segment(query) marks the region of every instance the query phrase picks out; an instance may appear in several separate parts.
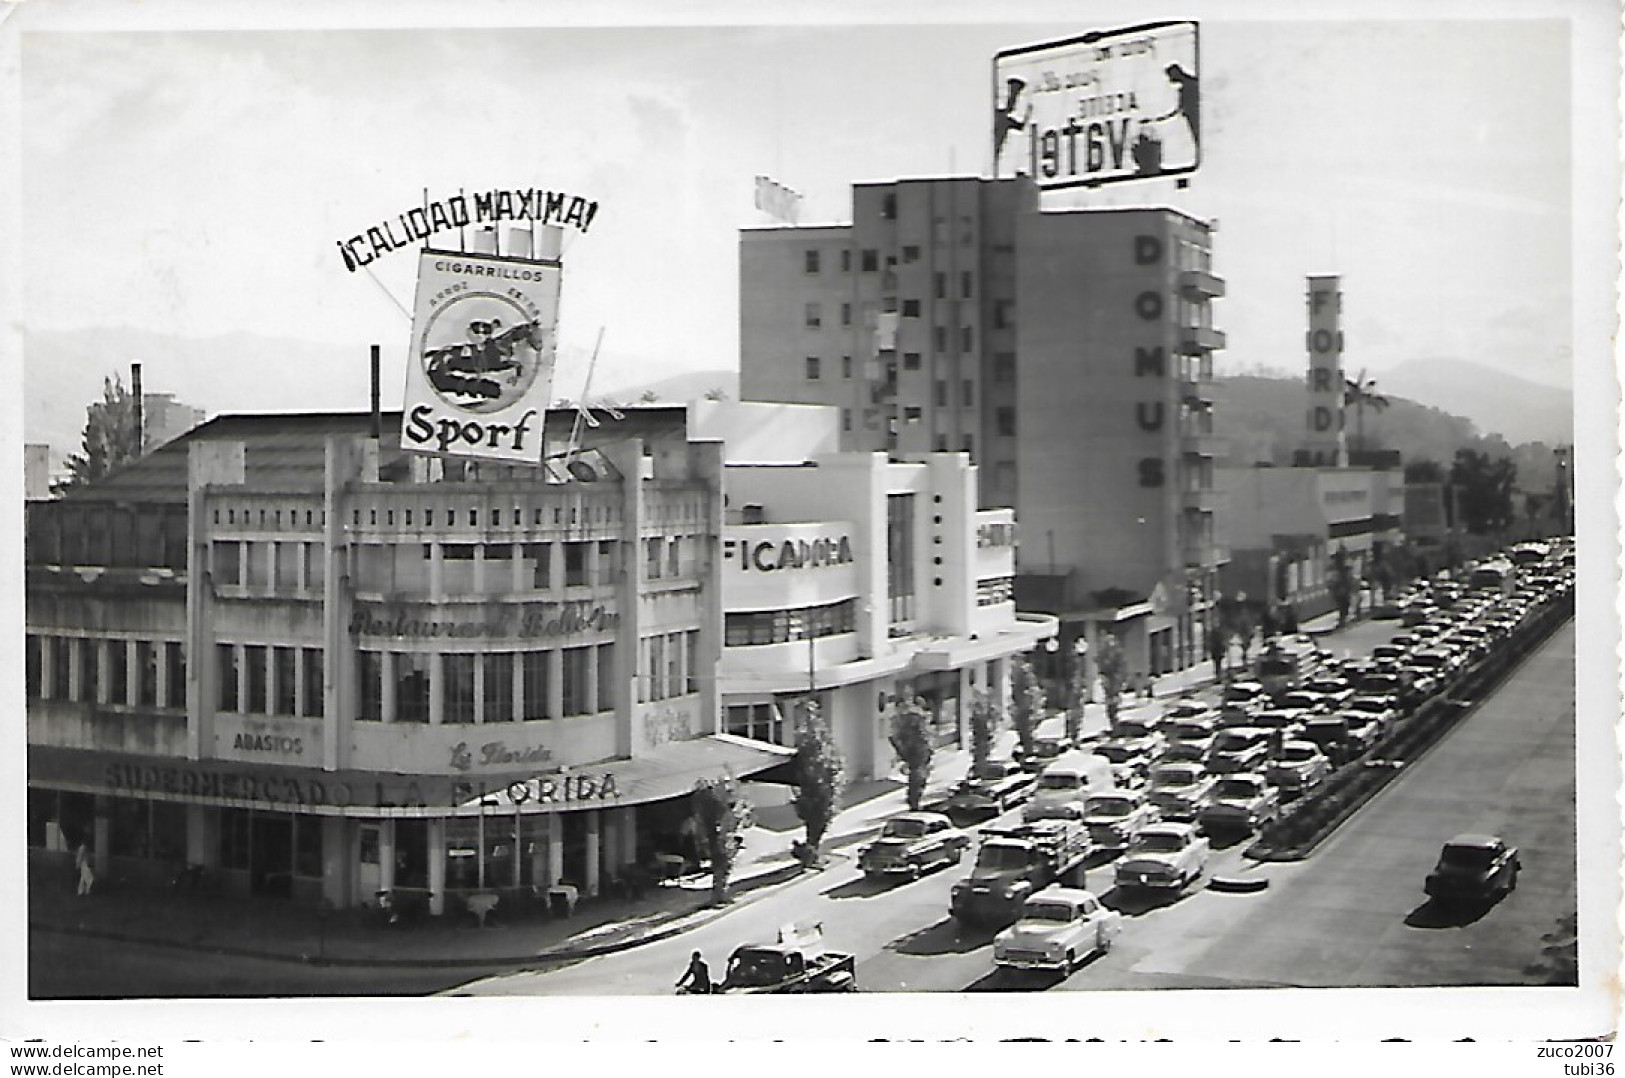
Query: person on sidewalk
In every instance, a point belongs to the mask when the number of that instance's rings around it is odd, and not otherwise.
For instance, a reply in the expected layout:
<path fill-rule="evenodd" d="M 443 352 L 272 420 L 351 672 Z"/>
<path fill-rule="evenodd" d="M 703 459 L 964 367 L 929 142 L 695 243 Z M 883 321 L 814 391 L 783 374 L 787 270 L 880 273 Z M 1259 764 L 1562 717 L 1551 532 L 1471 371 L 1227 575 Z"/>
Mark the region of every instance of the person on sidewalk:
<path fill-rule="evenodd" d="M 692 953 L 689 965 L 676 984 L 679 994 L 711 994 L 713 989 L 708 966 L 704 959 L 701 951 L 695 949 Z"/>
<path fill-rule="evenodd" d="M 81 842 L 76 850 L 75 863 L 78 881 L 77 886 L 77 896 L 85 896 L 91 894 L 95 880 L 94 870 L 90 849 L 87 843 Z"/>

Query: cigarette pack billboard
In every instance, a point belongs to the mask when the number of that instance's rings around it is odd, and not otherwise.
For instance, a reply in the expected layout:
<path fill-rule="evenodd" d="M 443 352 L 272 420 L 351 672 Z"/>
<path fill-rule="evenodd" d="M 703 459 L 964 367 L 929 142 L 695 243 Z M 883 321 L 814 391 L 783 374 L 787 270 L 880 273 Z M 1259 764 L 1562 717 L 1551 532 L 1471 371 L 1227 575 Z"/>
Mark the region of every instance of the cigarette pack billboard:
<path fill-rule="evenodd" d="M 498 256 L 424 250 L 420 256 L 401 436 L 403 451 L 514 463 L 540 463 L 543 450 L 543 424 L 552 389 L 561 270 L 560 263 Z"/>
<path fill-rule="evenodd" d="M 993 115 L 994 177 L 1030 176 L 1043 190 L 1190 174 L 1200 163 L 1198 26 L 1192 21 L 1154 23 L 1003 51 L 994 58 Z"/>

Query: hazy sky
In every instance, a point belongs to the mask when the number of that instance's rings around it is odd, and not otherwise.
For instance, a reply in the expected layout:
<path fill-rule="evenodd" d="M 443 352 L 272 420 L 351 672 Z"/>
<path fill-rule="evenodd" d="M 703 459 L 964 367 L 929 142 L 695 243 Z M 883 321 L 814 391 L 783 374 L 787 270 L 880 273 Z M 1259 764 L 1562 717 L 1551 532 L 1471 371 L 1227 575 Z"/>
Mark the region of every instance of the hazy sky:
<path fill-rule="evenodd" d="M 1230 339 L 1220 370 L 1303 365 L 1303 277 L 1332 272 L 1344 277 L 1347 367 L 1378 371 L 1407 359 L 1453 355 L 1567 385 L 1571 352 L 1571 59 L 1568 23 L 1558 19 L 1282 21 L 1275 6 L 1195 6 L 996 24 L 357 30 L 107 30 L 116 20 L 85 19 L 66 32 L 25 31 L 19 46 L 25 324 L 31 328 L 132 327 L 194 337 L 240 332 L 362 349 L 377 341 L 395 366 L 406 351 L 415 257 L 400 251 L 375 263 L 376 276 L 347 272 L 334 243 L 431 197 L 495 187 L 540 187 L 582 194 L 602 205 L 589 233 L 567 237 L 558 393 L 572 392 L 600 327 L 608 376 L 737 367 L 738 229 L 769 222 L 753 205 L 753 176 L 763 172 L 804 194 L 803 223 L 849 221 L 852 182 L 989 171 L 991 56 L 1003 48 L 1166 17 L 1200 17 L 1204 163 L 1184 192 L 1164 180 L 1046 196 L 1046 206 L 1167 204 L 1219 221 L 1214 269 L 1229 282 L 1214 318 Z M 1560 4 L 1468 8 L 1440 3 L 1414 6 L 1430 15 L 1563 10 Z M 250 408 L 256 370 L 246 370 L 242 401 L 197 403 Z M 951 4 L 929 9 L 960 20 L 976 8 Z M 355 406 L 326 400 L 314 379 L 310 407 Z M 1058 4 L 1007 8 L 1049 16 Z M 542 3 L 503 11 L 564 11 Z"/>

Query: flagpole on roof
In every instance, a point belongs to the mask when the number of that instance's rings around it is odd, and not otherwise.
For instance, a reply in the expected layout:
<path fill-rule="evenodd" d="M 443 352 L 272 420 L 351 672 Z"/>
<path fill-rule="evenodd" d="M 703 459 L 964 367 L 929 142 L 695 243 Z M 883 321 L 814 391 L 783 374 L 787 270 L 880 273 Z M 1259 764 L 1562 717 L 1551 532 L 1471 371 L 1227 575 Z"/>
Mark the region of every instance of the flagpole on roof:
<path fill-rule="evenodd" d="M 598 427 L 598 422 L 592 418 L 588 409 L 587 400 L 604 333 L 604 327 L 600 327 L 591 356 L 580 399 L 576 406 L 576 413 L 566 454 L 566 462 L 575 460 L 579 450 L 581 429 L 583 422 L 592 427 Z"/>

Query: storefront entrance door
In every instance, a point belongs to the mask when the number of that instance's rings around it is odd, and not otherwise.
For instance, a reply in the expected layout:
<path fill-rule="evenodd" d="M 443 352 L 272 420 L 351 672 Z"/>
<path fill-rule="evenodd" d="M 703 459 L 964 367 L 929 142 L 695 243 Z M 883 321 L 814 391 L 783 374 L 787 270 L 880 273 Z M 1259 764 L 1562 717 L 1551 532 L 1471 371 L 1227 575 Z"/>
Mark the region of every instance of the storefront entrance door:
<path fill-rule="evenodd" d="M 252 820 L 250 877 L 252 893 L 277 897 L 291 897 L 293 860 L 293 818 L 287 815 L 254 813 Z"/>

